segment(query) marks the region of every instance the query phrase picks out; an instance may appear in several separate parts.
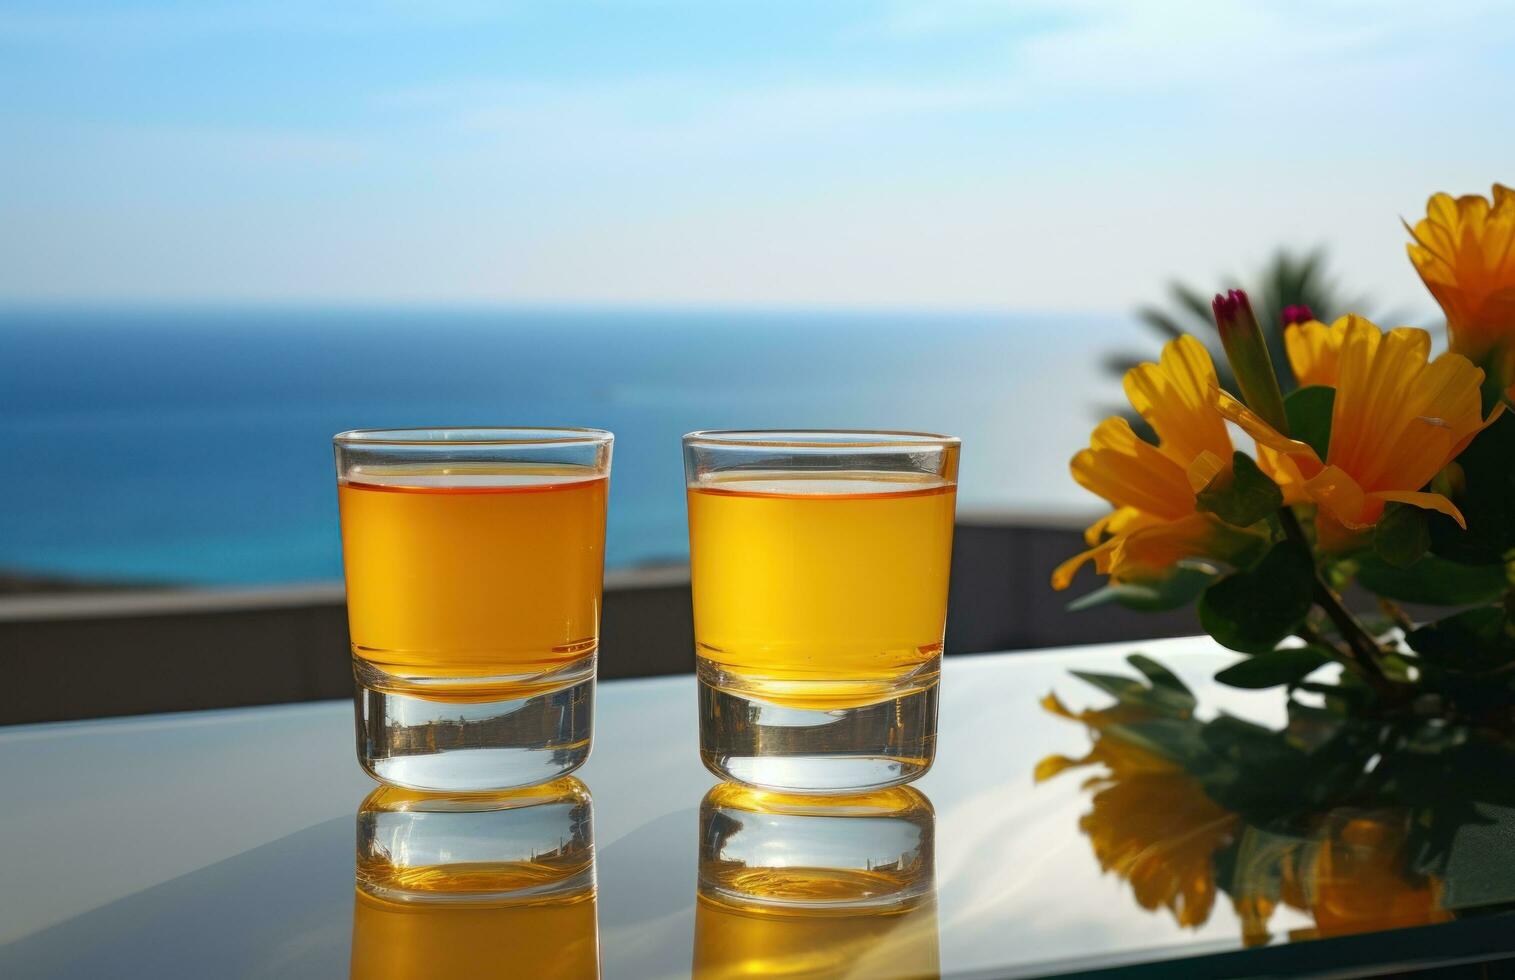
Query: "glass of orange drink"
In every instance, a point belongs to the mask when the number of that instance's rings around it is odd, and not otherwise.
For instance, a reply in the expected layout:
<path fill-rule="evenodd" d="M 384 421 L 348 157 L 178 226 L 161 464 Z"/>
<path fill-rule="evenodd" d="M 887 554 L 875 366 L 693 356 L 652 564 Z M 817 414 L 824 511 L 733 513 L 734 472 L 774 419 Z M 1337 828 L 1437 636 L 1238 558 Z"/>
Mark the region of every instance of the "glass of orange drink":
<path fill-rule="evenodd" d="M 946 612 L 956 495 L 959 439 L 924 433 L 836 431 L 726 431 L 691 433 L 684 440 L 702 760 L 716 775 L 761 787 L 807 793 L 844 793 L 890 786 L 914 780 L 930 767 L 935 753 L 938 681 Z"/>
<path fill-rule="evenodd" d="M 382 782 L 420 790 L 485 791 L 538 784 L 570 772 L 585 762 L 590 748 L 612 434 L 590 429 L 438 428 L 352 431 L 334 437 L 355 695 L 357 748 L 362 767 Z"/>

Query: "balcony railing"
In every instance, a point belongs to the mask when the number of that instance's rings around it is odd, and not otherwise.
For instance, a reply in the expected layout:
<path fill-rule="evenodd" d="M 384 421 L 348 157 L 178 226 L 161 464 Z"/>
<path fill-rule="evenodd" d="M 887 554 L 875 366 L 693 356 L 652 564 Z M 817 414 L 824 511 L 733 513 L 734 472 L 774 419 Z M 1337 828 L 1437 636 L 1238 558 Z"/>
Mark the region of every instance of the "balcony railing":
<path fill-rule="evenodd" d="M 261 589 L 54 591 L 0 596 L 0 656 L 9 682 L 0 687 L 0 724 L 9 724 L 348 697 L 352 686 L 343 591 L 339 582 Z M 948 655 L 1110 641 L 1129 641 L 1199 632 L 1191 609 L 1160 615 L 1138 614 L 1113 606 L 1080 614 L 1065 611 L 1068 595 L 1053 592 L 1047 582 L 1051 567 L 1083 545 L 1073 523 L 1006 515 L 967 515 L 959 521 L 955 543 L 946 645 Z M 606 577 L 599 670 L 605 679 L 692 672 L 693 641 L 687 568 L 671 567 L 610 572 Z"/>

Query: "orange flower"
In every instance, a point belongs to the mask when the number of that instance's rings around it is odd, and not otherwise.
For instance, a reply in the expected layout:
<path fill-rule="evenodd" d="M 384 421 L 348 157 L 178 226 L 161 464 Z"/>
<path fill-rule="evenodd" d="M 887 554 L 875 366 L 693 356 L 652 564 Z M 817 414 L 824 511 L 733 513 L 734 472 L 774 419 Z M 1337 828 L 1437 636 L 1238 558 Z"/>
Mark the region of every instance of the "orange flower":
<path fill-rule="evenodd" d="M 1184 558 L 1206 557 L 1227 560 L 1256 545 L 1259 534 L 1230 526 L 1196 509 L 1195 494 L 1231 465 L 1233 448 L 1223 417 L 1215 410 L 1210 393 L 1218 382 L 1214 365 L 1202 343 L 1186 335 L 1166 345 L 1158 364 L 1142 364 L 1126 373 L 1125 390 L 1133 406 L 1154 429 L 1160 440 L 1155 446 L 1141 439 L 1122 417 L 1107 418 L 1093 431 L 1090 447 L 1075 455 L 1070 467 L 1076 482 L 1112 503 L 1116 510 L 1090 527 L 1084 536 L 1090 548 L 1060 565 L 1051 578 L 1055 589 L 1067 588 L 1078 568 L 1092 559 L 1098 571 L 1123 581 L 1158 578 Z"/>
<path fill-rule="evenodd" d="M 1452 914 L 1440 906 L 1441 883 L 1435 878 L 1418 875 L 1409 866 L 1408 834 L 1409 816 L 1406 811 L 1389 809 L 1374 811 L 1348 810 L 1328 812 L 1318 823 L 1316 833 L 1274 850 L 1273 861 L 1262 872 L 1261 889 L 1247 889 L 1245 881 L 1233 903 L 1243 925 L 1243 937 L 1249 946 L 1269 941 L 1268 921 L 1280 903 L 1313 916 L 1316 928 L 1294 935 L 1324 937 L 1420 925 L 1450 920 Z M 1276 893 L 1268 895 L 1268 875 L 1276 874 Z"/>
<path fill-rule="evenodd" d="M 1284 337 L 1285 349 L 1292 369 L 1300 387 L 1315 386 L 1335 386 L 1338 378 L 1340 352 L 1350 317 L 1345 315 L 1329 327 L 1316 319 L 1292 324 L 1285 328 Z"/>
<path fill-rule="evenodd" d="M 1479 392 L 1485 374 L 1464 357 L 1450 352 L 1429 361 L 1430 337 L 1422 330 L 1399 328 L 1386 333 L 1364 318 L 1349 315 L 1323 335 L 1316 332 L 1305 366 L 1325 376 L 1326 351 L 1336 344 L 1335 395 L 1330 442 L 1325 461 L 1307 444 L 1284 437 L 1234 398 L 1216 389 L 1217 409 L 1269 449 L 1291 458 L 1303 482 L 1299 490 L 1318 507 L 1317 523 L 1326 538 L 1338 540 L 1376 524 L 1389 501 L 1440 511 L 1466 526 L 1462 515 L 1447 497 L 1420 489 L 1501 412 L 1483 418 Z M 1295 349 L 1303 349 L 1312 338 L 1303 334 Z"/>
<path fill-rule="evenodd" d="M 1452 918 L 1438 903 L 1436 881 L 1415 875 L 1407 866 L 1408 818 L 1399 813 L 1350 814 L 1330 828 L 1315 857 L 1313 878 L 1314 890 L 1311 905 L 1320 935 L 1329 936 L 1426 924 Z"/>
<path fill-rule="evenodd" d="M 1493 352 L 1502 352 L 1500 371 L 1508 371 L 1510 358 L 1515 355 L 1515 191 L 1495 183 L 1491 200 L 1475 194 L 1454 198 L 1442 192 L 1429 198 L 1426 217 L 1409 230 L 1416 241 L 1406 247 L 1417 271 L 1446 314 L 1452 350 L 1480 363 Z"/>

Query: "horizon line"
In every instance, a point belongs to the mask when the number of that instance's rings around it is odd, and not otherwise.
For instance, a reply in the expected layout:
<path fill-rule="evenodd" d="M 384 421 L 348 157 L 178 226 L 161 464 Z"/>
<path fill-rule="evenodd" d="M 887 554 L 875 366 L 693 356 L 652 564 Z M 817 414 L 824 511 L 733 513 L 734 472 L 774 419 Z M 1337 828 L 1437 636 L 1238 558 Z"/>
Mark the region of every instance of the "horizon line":
<path fill-rule="evenodd" d="M 255 312 L 390 313 L 530 313 L 547 314 L 800 315 L 865 316 L 902 315 L 992 316 L 997 315 L 1065 317 L 1094 316 L 1136 316 L 1136 309 L 1062 308 L 967 305 L 958 306 L 815 303 L 703 303 L 672 301 L 645 302 L 534 300 L 461 300 L 408 301 L 265 299 L 61 299 L 0 296 L 0 316 L 16 312 L 69 313 Z"/>

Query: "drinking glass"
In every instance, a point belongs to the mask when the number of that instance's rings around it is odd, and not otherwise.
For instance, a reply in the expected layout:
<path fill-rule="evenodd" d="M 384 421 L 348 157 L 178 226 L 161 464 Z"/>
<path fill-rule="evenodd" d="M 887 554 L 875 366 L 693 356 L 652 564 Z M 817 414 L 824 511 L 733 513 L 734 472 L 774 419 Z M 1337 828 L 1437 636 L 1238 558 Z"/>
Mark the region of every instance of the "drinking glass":
<path fill-rule="evenodd" d="M 360 806 L 357 823 L 357 860 L 351 968 L 352 980 L 385 980 L 421 977 L 509 978 L 526 977 L 594 978 L 599 972 L 592 804 L 587 787 L 570 775 L 535 787 L 504 792 L 433 794 L 391 786 L 377 788 Z"/>
<path fill-rule="evenodd" d="M 538 784 L 581 766 L 590 749 L 603 568 L 603 548 L 612 434 L 592 429 L 438 428 L 352 431 L 335 437 L 347 601 L 356 690 L 357 751 L 363 768 L 380 781 L 421 790 L 490 790 Z"/>
<path fill-rule="evenodd" d="M 912 787 L 901 786 L 859 794 L 820 796 L 771 792 L 728 782 L 714 787 L 702 802 L 693 968 L 695 980 L 764 976 L 851 976 L 877 978 L 935 977 L 941 972 L 934 880 L 934 814 L 929 800 Z"/>
<path fill-rule="evenodd" d="M 702 760 L 716 775 L 763 787 L 804 792 L 846 792 L 905 783 L 928 770 L 935 752 L 938 679 L 946 612 L 960 440 L 935 434 L 849 431 L 727 431 L 691 433 L 684 438 Z"/>

